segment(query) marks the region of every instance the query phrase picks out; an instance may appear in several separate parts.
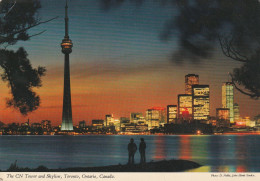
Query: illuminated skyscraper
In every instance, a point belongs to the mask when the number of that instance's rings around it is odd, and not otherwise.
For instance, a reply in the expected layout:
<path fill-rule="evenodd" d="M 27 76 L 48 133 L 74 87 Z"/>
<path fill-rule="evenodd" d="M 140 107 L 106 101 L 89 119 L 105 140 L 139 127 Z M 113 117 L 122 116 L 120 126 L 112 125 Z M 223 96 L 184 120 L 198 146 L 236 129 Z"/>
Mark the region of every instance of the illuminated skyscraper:
<path fill-rule="evenodd" d="M 234 105 L 234 121 L 237 122 L 240 120 L 239 106 L 236 102 Z"/>
<path fill-rule="evenodd" d="M 216 110 L 216 114 L 217 120 L 229 120 L 230 119 L 229 116 L 229 109 L 227 108 L 217 108 Z"/>
<path fill-rule="evenodd" d="M 64 74 L 64 83 L 63 102 L 63 106 L 62 121 L 61 130 L 64 131 L 72 131 L 73 129 L 72 117 L 71 98 L 70 79 L 70 70 L 69 55 L 72 51 L 72 46 L 73 46 L 72 42 L 69 38 L 68 27 L 68 20 L 69 22 L 68 13 L 68 7 L 67 2 L 66 0 L 65 13 L 65 35 L 63 40 L 62 41 L 61 45 L 62 49 L 62 53 L 65 55 Z"/>
<path fill-rule="evenodd" d="M 167 108 L 167 124 L 172 123 L 176 123 L 177 117 L 177 105 L 168 105 Z"/>
<path fill-rule="evenodd" d="M 92 126 L 96 129 L 100 129 L 104 127 L 104 120 L 92 120 Z"/>
<path fill-rule="evenodd" d="M 209 96 L 210 92 L 209 89 L 209 85 L 194 85 L 192 86 L 193 96 L 193 118 L 196 120 L 206 120 L 209 118 L 210 110 L 210 101 Z"/>
<path fill-rule="evenodd" d="M 192 85 L 196 85 L 199 84 L 199 75 L 193 74 L 189 74 L 185 76 L 185 94 L 187 94 L 191 95 L 192 93 Z"/>
<path fill-rule="evenodd" d="M 178 119 L 184 120 L 188 121 L 186 120 L 191 120 L 192 118 L 193 113 L 192 112 L 192 95 L 185 94 L 182 94 L 178 95 Z"/>
<path fill-rule="evenodd" d="M 130 122 L 136 124 L 146 124 L 146 121 L 144 117 L 143 118 L 143 113 L 131 113 L 130 116 Z"/>
<path fill-rule="evenodd" d="M 217 108 L 216 111 L 217 123 L 217 127 L 229 127 L 230 125 L 230 117 L 229 119 L 230 112 L 229 108 Z"/>
<path fill-rule="evenodd" d="M 230 112 L 229 114 L 230 119 L 230 123 L 234 123 L 234 91 L 233 84 L 230 82 L 225 82 L 224 84 L 223 82 L 222 89 L 222 107 L 225 108 L 229 108 Z"/>
<path fill-rule="evenodd" d="M 112 114 L 107 115 L 105 116 L 105 120 L 106 124 L 104 125 L 108 126 L 106 127 L 114 125 L 114 118 Z"/>
<path fill-rule="evenodd" d="M 151 109 L 148 109 L 146 112 L 146 119 L 148 123 L 148 129 L 150 129 L 158 127 L 161 125 L 163 126 L 166 122 L 165 121 L 166 111 L 165 113 L 165 108 L 159 107 L 155 107 Z"/>

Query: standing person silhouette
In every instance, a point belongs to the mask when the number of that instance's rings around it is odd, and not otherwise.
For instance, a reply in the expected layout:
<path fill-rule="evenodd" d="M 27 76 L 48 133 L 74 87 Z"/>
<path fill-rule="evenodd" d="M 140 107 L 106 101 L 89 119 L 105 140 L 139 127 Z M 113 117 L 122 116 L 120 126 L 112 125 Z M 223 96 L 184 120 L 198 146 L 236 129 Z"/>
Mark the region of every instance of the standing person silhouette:
<path fill-rule="evenodd" d="M 140 162 L 141 164 L 146 162 L 145 154 L 146 144 L 144 140 L 144 138 L 139 139 L 141 140 L 140 144 L 139 145 L 139 150 L 141 158 Z"/>
<path fill-rule="evenodd" d="M 134 139 L 132 138 L 131 137 L 130 142 L 128 145 L 128 151 L 129 155 L 128 164 L 134 164 L 134 156 L 137 149 L 137 147 L 135 143 L 134 144 Z"/>

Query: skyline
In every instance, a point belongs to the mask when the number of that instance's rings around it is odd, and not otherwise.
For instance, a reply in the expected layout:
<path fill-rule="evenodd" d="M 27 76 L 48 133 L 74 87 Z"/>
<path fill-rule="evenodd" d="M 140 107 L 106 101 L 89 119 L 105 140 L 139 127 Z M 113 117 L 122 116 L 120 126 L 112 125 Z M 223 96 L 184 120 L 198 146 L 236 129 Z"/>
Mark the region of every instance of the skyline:
<path fill-rule="evenodd" d="M 223 56 L 221 52 L 217 52 L 213 60 L 205 60 L 198 64 L 187 61 L 180 63 L 171 61 L 170 57 L 176 44 L 177 34 L 175 38 L 168 43 L 162 42 L 158 38 L 165 22 L 174 14 L 171 7 L 162 7 L 158 8 L 156 2 L 147 2 L 143 7 L 138 7 L 128 4 L 114 10 L 106 11 L 100 10 L 100 6 L 97 1 L 87 1 L 74 0 L 69 2 L 70 26 L 70 36 L 74 42 L 74 52 L 71 56 L 71 79 L 72 99 L 73 119 L 75 123 L 82 120 L 90 121 L 94 119 L 104 119 L 104 115 L 112 113 L 116 116 L 129 116 L 131 112 L 142 112 L 151 107 L 157 106 L 164 107 L 168 105 L 177 104 L 177 95 L 185 93 L 184 78 L 186 74 L 192 73 L 200 75 L 200 84 L 210 84 L 210 115 L 215 116 L 215 108 L 221 107 L 221 84 L 228 81 L 228 74 L 234 67 L 239 67 L 239 63 L 228 59 Z M 61 124 L 62 104 L 62 98 L 63 58 L 60 52 L 60 40 L 64 35 L 64 16 L 64 0 L 54 1 L 47 0 L 42 2 L 42 8 L 39 13 L 43 20 L 59 15 L 59 18 L 47 24 L 34 28 L 31 32 L 38 32 L 45 29 L 48 31 L 43 34 L 33 38 L 29 41 L 20 43 L 13 47 L 24 46 L 28 51 L 29 57 L 34 67 L 38 65 L 46 66 L 47 74 L 43 79 L 43 86 L 35 91 L 41 96 L 41 108 L 25 117 L 21 116 L 18 112 L 6 107 L 4 98 L 9 97 L 7 85 L 2 83 L 0 87 L 2 91 L 0 105 L 0 120 L 9 123 L 19 120 L 26 120 L 30 118 L 33 122 L 48 119 L 55 123 Z M 238 103 L 240 107 L 240 113 L 242 117 L 248 116 L 252 117 L 260 113 L 260 102 L 250 98 L 235 91 L 234 103 Z"/>

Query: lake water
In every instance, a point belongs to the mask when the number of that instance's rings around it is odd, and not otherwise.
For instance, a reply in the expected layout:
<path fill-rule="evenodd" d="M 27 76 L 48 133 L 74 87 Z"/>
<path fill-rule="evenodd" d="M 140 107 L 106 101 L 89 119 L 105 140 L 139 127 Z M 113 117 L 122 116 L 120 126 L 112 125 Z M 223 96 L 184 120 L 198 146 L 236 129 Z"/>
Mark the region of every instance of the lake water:
<path fill-rule="evenodd" d="M 85 136 L 0 136 L 0 169 L 5 171 L 16 159 L 18 166 L 23 167 L 35 168 L 41 165 L 51 168 L 84 167 L 112 165 L 122 164 L 126 164 L 128 160 L 127 146 L 130 138 L 134 138 L 138 146 L 142 136 L 145 140 L 147 145 L 146 155 L 148 163 L 150 160 L 179 159 L 192 160 L 204 166 L 199 169 L 193 170 L 203 172 L 260 172 L 260 135 L 226 135 L 192 136 L 184 135 L 150 136 L 152 135 L 143 136 L 137 135 L 133 136 L 111 135 L 107 136 L 99 135 L 89 135 Z M 137 152 L 135 158 L 136 163 L 140 160 L 139 152 Z"/>

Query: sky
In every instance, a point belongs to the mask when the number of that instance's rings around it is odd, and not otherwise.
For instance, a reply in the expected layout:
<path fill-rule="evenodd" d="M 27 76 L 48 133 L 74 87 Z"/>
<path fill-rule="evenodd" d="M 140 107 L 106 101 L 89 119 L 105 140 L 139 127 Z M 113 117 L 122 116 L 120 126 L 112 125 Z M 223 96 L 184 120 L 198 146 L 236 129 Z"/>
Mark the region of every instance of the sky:
<path fill-rule="evenodd" d="M 167 42 L 160 41 L 159 36 L 163 29 L 166 22 L 178 14 L 178 10 L 171 6 L 163 6 L 157 1 L 147 1 L 141 6 L 137 6 L 128 2 L 119 7 L 106 11 L 102 9 L 98 0 L 69 0 L 69 32 L 73 45 L 73 50 L 70 56 L 72 111 L 74 125 L 83 120 L 90 123 L 92 119 L 104 119 L 106 114 L 113 114 L 115 118 L 128 117 L 131 112 L 144 112 L 148 109 L 155 106 L 164 107 L 177 104 L 177 96 L 185 92 L 184 85 L 185 75 L 191 73 L 199 75 L 199 83 L 210 85 L 210 115 L 215 116 L 215 109 L 221 107 L 221 84 L 229 80 L 228 72 L 232 72 L 233 68 L 240 67 L 240 63 L 224 57 L 220 51 L 216 50 L 213 58 L 197 62 L 172 60 L 172 55 L 177 48 L 178 32 Z M 5 107 L 5 99 L 10 97 L 10 91 L 5 82 L 0 83 L 1 94 L 0 99 L 0 121 L 7 123 L 16 122 L 25 122 L 28 118 L 33 122 L 39 122 L 46 119 L 51 120 L 54 125 L 61 124 L 62 110 L 64 56 L 61 52 L 60 44 L 64 36 L 64 12 L 65 0 L 41 0 L 42 7 L 38 13 L 43 21 L 58 16 L 58 18 L 48 23 L 38 26 L 29 32 L 33 34 L 47 29 L 44 34 L 37 36 L 26 42 L 21 42 L 10 48 L 15 49 L 22 46 L 26 49 L 33 66 L 46 66 L 47 74 L 43 79 L 43 87 L 34 90 L 41 96 L 41 105 L 38 110 L 25 116 L 21 116 L 17 110 Z M 240 115 L 253 117 L 260 114 L 260 101 L 253 100 L 235 90 L 234 102 L 238 103 L 240 107 Z"/>

